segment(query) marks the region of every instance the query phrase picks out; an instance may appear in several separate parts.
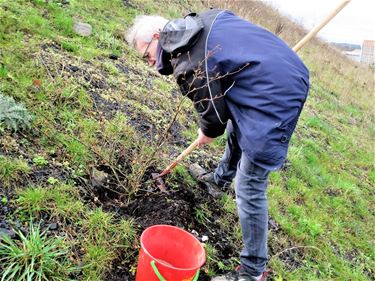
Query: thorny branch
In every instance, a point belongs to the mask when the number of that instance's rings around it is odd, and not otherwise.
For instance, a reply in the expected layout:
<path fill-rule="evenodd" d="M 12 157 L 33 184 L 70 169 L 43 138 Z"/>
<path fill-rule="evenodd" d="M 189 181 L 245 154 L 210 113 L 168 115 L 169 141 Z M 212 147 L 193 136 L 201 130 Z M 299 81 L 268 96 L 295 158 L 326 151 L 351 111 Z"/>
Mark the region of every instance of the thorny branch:
<path fill-rule="evenodd" d="M 175 122 L 178 116 L 181 112 L 183 103 L 190 94 L 198 90 L 208 87 L 209 83 L 219 80 L 223 79 L 228 76 L 238 73 L 250 65 L 250 63 L 247 63 L 236 70 L 232 72 L 228 72 L 222 75 L 217 75 L 209 80 L 209 78 L 202 69 L 202 66 L 209 57 L 212 56 L 219 47 L 217 47 L 210 51 L 207 55 L 204 60 L 198 62 L 197 68 L 194 71 L 193 79 L 189 84 L 187 92 L 183 94 L 183 97 L 178 104 L 175 110 L 175 112 L 170 123 L 166 128 L 155 149 L 151 156 L 152 158 L 156 153 L 166 141 L 167 135 L 170 130 Z M 203 101 L 210 101 L 222 98 L 226 95 L 226 91 L 224 93 L 213 98 L 206 98 L 193 102 L 193 105 Z M 197 79 L 208 79 L 207 83 L 206 83 L 200 87 L 192 87 Z M 192 63 L 190 53 L 187 54 L 190 63 Z M 185 81 L 188 82 L 184 77 Z M 232 85 L 236 82 L 234 81 Z"/>

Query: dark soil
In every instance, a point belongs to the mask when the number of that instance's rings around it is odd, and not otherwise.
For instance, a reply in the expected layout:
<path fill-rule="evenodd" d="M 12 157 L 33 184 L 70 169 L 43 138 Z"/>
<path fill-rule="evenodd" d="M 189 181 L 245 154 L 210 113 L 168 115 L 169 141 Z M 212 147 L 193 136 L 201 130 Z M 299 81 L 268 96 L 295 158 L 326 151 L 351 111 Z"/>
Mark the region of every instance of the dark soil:
<path fill-rule="evenodd" d="M 148 191 L 141 191 L 134 197 L 128 205 L 120 207 L 115 207 L 112 203 L 108 204 L 104 203 L 104 208 L 108 211 L 114 211 L 118 216 L 131 217 L 137 221 L 139 236 L 144 229 L 150 226 L 158 224 L 167 224 L 180 227 L 194 234 L 200 241 L 205 234 L 209 238 L 208 242 L 218 250 L 219 254 L 219 259 L 225 263 L 232 256 L 237 255 L 234 245 L 225 238 L 231 235 L 221 228 L 219 224 L 215 222 L 215 217 L 219 217 L 221 210 L 217 208 L 214 200 L 207 192 L 205 186 L 200 184 L 192 189 L 185 186 L 181 185 L 173 189 L 167 186 L 168 192 L 162 192 L 154 186 L 150 186 Z M 112 266 L 113 270 L 106 276 L 105 280 L 134 280 L 135 276 L 129 275 L 130 264 L 121 264 L 121 260 L 116 260 Z M 195 217 L 195 208 L 199 208 L 200 205 L 205 203 L 213 208 L 210 209 L 213 215 L 213 220 L 202 225 Z M 203 271 L 199 280 L 210 280 Z M 134 260 L 132 265 L 136 265 L 136 260 Z"/>

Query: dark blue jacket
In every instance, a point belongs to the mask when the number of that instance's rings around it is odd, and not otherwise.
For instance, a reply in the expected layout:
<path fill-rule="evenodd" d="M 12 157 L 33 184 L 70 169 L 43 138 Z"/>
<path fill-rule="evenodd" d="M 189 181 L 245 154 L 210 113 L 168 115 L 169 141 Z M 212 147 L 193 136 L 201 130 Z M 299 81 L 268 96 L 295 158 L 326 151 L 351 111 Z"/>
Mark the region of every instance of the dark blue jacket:
<path fill-rule="evenodd" d="M 307 96 L 309 85 L 309 74 L 308 70 L 300 59 L 281 39 L 264 29 L 238 17 L 229 11 L 217 10 L 210 10 L 199 15 L 191 14 L 184 18 L 172 21 L 166 25 L 161 34 L 160 43 L 161 48 L 158 61 L 158 70 L 163 74 L 174 74 L 183 93 L 192 99 L 200 117 L 202 131 L 206 136 L 217 137 L 223 133 L 228 119 L 232 121 L 241 149 L 252 162 L 266 169 L 274 170 L 280 167 L 285 160 L 290 139 Z"/>

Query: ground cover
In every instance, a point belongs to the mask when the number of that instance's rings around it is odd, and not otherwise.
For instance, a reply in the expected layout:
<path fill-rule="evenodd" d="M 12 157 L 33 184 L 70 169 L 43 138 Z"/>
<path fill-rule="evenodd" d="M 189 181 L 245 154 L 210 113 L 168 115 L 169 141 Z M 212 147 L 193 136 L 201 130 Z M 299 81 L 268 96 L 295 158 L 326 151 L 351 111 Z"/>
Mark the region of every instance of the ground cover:
<path fill-rule="evenodd" d="M 15 127 L 0 119 L 0 237 L 9 236 L 12 240 L 0 239 L 0 270 L 5 280 L 22 280 L 21 275 L 27 270 L 10 268 L 16 253 L 26 245 L 35 246 L 36 253 L 52 248 L 40 257 L 42 262 L 33 265 L 51 280 L 134 280 L 140 233 L 148 226 L 161 223 L 173 224 L 192 232 L 205 243 L 208 258 L 200 279 L 208 280 L 211 275 L 229 270 L 237 265 L 242 240 L 232 191 L 218 200 L 207 194 L 206 187 L 192 180 L 187 170 L 188 164 L 196 162 L 210 170 L 218 163 L 226 139 L 222 136 L 210 147 L 196 151 L 166 179 L 167 193 L 161 192 L 151 178 L 151 172 L 159 172 L 185 147 L 194 139 L 198 125 L 191 104 L 180 96 L 173 80 L 159 76 L 145 65 L 123 41 L 123 32 L 137 14 L 158 13 L 170 18 L 180 16 L 193 8 L 202 9 L 204 4 L 196 1 L 118 1 L 0 1 L 0 95 L 11 98 L 33 116 L 32 123 L 21 108 Z M 272 174 L 268 192 L 270 212 L 269 239 L 270 261 L 270 280 L 372 280 L 374 276 L 374 249 L 372 231 L 374 223 L 374 188 L 375 178 L 374 155 L 373 72 L 347 60 L 322 42 L 314 41 L 300 53 L 311 71 L 311 91 L 291 145 L 288 159 L 281 171 Z M 231 9 L 278 34 L 292 46 L 302 35 L 304 31 L 257 1 L 246 7 L 231 1 L 210 2 Z M 93 32 L 88 38 L 74 34 L 73 23 L 78 20 L 92 24 Z M 51 256 L 65 266 L 57 271 Z M 4 251 L 3 245 L 11 245 L 11 252 Z"/>

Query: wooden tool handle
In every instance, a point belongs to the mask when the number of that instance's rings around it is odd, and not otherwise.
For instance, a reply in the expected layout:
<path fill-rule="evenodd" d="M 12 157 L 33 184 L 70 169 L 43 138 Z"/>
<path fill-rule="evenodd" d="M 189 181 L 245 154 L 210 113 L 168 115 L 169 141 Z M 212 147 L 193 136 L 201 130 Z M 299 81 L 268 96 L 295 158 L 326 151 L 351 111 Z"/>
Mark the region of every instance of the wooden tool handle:
<path fill-rule="evenodd" d="M 193 143 L 180 154 L 173 163 L 168 166 L 157 178 L 161 177 L 169 173 L 173 168 L 189 154 L 193 151 L 198 144 L 198 139 L 196 139 Z"/>
<path fill-rule="evenodd" d="M 198 139 L 197 139 L 187 148 L 177 157 L 175 162 L 177 162 L 177 163 L 181 161 L 195 149 L 198 145 Z"/>
<path fill-rule="evenodd" d="M 293 51 L 297 52 L 303 46 L 314 36 L 333 18 L 352 0 L 343 0 L 337 8 L 333 11 L 318 25 L 313 29 L 302 39 L 293 47 Z"/>

